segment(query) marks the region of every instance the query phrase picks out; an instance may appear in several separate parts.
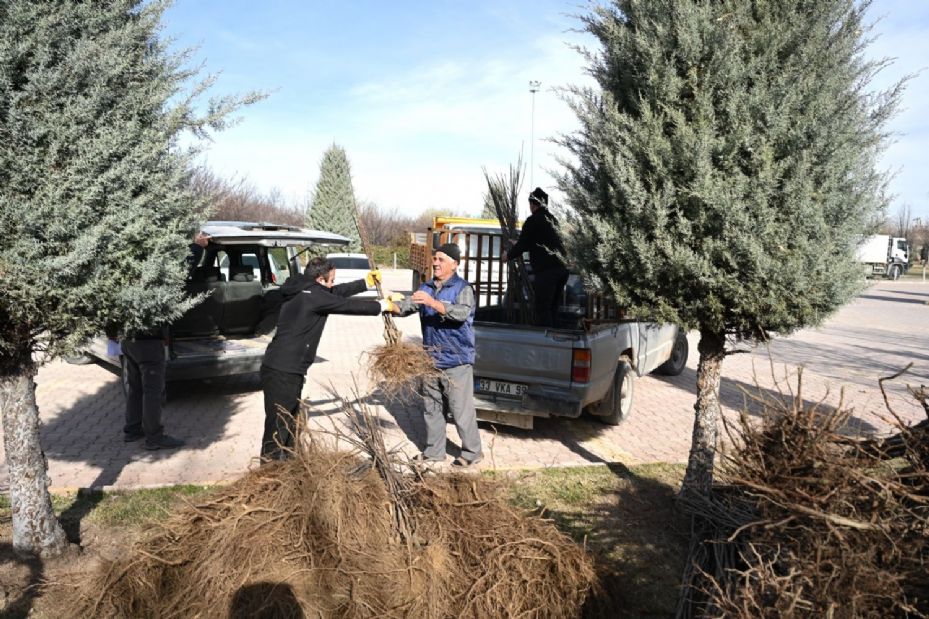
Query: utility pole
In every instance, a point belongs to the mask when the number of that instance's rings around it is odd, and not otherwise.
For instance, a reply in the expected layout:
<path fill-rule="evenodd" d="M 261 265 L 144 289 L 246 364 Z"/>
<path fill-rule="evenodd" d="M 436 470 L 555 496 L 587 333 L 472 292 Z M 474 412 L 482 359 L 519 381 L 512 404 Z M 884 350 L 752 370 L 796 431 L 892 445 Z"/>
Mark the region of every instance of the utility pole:
<path fill-rule="evenodd" d="M 534 121 L 535 99 L 535 94 L 540 90 L 541 82 L 537 80 L 529 80 L 529 90 L 531 94 L 531 125 L 530 148 L 530 192 L 534 185 Z"/>

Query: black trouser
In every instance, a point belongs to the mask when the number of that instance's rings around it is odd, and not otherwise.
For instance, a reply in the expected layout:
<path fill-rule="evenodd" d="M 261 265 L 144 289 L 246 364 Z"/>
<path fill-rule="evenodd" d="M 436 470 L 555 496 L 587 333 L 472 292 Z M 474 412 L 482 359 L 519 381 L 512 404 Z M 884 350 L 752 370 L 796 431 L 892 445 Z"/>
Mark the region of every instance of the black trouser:
<path fill-rule="evenodd" d="M 261 382 L 264 393 L 265 420 L 260 456 L 265 460 L 286 458 L 288 454 L 283 448 L 292 448 L 294 444 L 294 435 L 296 419 L 299 409 L 301 392 L 305 381 L 305 375 L 284 372 L 262 365 L 260 370 Z"/>
<path fill-rule="evenodd" d="M 128 382 L 124 432 L 128 434 L 144 434 L 147 440 L 158 439 L 162 434 L 163 428 L 161 423 L 162 399 L 165 387 L 166 363 L 163 339 L 125 339 L 122 343 L 122 352 L 125 358 Z"/>
<path fill-rule="evenodd" d="M 563 267 L 558 267 L 534 274 L 533 288 L 535 299 L 535 321 L 538 326 L 554 326 L 557 314 L 562 301 L 563 291 L 568 279 L 568 270 Z"/>

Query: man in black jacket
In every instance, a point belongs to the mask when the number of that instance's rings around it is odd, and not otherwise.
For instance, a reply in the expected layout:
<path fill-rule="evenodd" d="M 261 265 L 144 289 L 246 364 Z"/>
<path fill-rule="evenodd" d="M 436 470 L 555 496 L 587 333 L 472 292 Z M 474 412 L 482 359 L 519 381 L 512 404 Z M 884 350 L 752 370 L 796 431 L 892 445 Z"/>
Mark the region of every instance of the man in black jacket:
<path fill-rule="evenodd" d="M 347 298 L 365 290 L 381 279 L 379 271 L 370 271 L 365 278 L 334 286 L 335 266 L 324 258 L 313 258 L 308 264 L 303 275 L 288 278 L 281 288 L 283 299 L 275 335 L 267 349 L 260 372 L 264 393 L 265 421 L 261 449 L 261 460 L 282 459 L 288 457 L 285 449 L 293 446 L 293 430 L 307 371 L 312 364 L 329 314 L 376 315 L 385 311 L 392 311 L 396 308 L 389 300 L 355 299 Z"/>
<path fill-rule="evenodd" d="M 545 191 L 538 187 L 530 193 L 529 200 L 531 214 L 524 223 L 518 241 L 507 250 L 502 253 L 501 258 L 504 263 L 528 251 L 530 255 L 530 263 L 532 271 L 536 323 L 540 326 L 553 326 L 563 291 L 568 279 L 568 272 L 562 258 L 564 247 L 557 229 L 557 220 L 547 207 L 549 197 Z"/>

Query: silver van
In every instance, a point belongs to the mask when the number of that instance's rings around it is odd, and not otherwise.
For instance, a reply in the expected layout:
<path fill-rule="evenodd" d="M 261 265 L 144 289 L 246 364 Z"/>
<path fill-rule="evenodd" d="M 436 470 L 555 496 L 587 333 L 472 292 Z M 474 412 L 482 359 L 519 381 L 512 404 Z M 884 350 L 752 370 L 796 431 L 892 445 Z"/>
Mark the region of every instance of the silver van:
<path fill-rule="evenodd" d="M 209 242 L 191 269 L 185 286 L 188 296 L 202 296 L 202 301 L 169 326 L 165 344 L 168 381 L 231 376 L 255 372 L 260 368 L 266 348 L 273 337 L 282 300 L 280 287 L 288 277 L 301 273 L 306 249 L 318 245 L 341 247 L 350 243 L 348 238 L 332 233 L 284 225 L 234 221 L 210 221 L 201 230 L 210 235 Z M 87 345 L 83 357 L 71 358 L 72 362 L 95 361 L 121 373 L 125 382 L 125 364 L 117 343 L 102 336 Z"/>

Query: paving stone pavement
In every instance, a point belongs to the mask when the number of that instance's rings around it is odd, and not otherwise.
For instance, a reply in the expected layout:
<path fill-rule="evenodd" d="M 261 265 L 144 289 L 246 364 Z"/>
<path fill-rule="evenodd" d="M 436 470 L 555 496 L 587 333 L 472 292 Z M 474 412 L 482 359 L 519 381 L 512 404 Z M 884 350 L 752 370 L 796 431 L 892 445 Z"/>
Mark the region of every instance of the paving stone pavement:
<path fill-rule="evenodd" d="M 188 441 L 180 450 L 147 452 L 139 444 L 122 442 L 123 398 L 117 375 L 97 365 L 72 365 L 56 360 L 42 367 L 37 376 L 37 396 L 42 422 L 41 437 L 48 461 L 53 490 L 93 487 L 132 488 L 184 483 L 208 483 L 232 480 L 255 465 L 263 421 L 262 395 L 257 375 L 210 381 L 171 383 L 164 413 L 165 431 Z M 733 420 L 745 404 L 745 391 L 770 396 L 796 388 L 797 367 L 804 366 L 802 396 L 805 403 L 838 403 L 841 396 L 854 412 L 847 431 L 869 433 L 888 431 L 888 417 L 877 380 L 914 362 L 908 374 L 886 386 L 892 408 L 904 421 L 913 422 L 926 416 L 907 394 L 904 385 L 929 383 L 929 284 L 881 282 L 874 285 L 819 328 L 809 329 L 726 359 L 720 395 L 726 417 Z M 481 468 L 510 468 L 564 466 L 608 462 L 637 463 L 686 461 L 691 439 L 697 360 L 697 334 L 690 334 L 691 353 L 684 373 L 677 377 L 647 376 L 636 381 L 634 409 L 630 418 L 618 427 L 608 427 L 586 416 L 576 420 L 538 419 L 532 431 L 480 423 L 486 456 Z M 424 428 L 418 406 L 379 402 L 366 376 L 364 350 L 382 342 L 381 318 L 332 316 L 328 324 L 303 394 L 312 408 L 312 424 L 329 430 L 345 419 L 332 393 L 352 399 L 357 391 L 378 414 L 388 443 L 413 456 L 423 446 Z M 409 271 L 386 272 L 386 289 L 403 291 L 409 289 Z M 412 316 L 396 321 L 406 338 L 419 338 L 418 318 Z M 457 455 L 458 436 L 449 424 L 449 456 Z M 6 466 L 0 467 L 0 485 L 6 486 Z"/>

